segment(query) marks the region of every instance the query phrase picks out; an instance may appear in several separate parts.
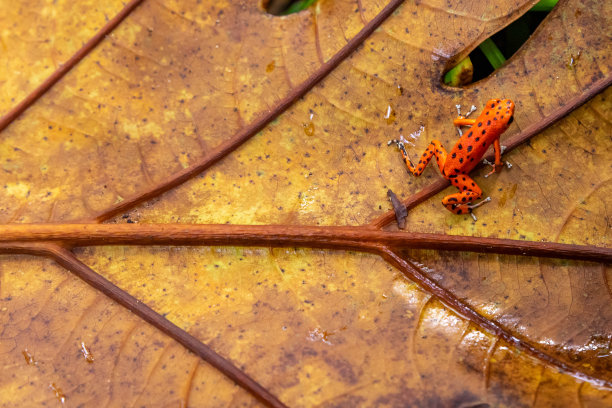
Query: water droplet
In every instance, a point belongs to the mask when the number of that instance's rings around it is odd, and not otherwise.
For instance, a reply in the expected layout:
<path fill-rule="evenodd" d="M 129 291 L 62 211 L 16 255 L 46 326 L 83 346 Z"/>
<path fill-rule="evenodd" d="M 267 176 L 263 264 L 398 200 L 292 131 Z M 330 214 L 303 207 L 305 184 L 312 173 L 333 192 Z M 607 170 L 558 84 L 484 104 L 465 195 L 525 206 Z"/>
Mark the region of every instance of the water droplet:
<path fill-rule="evenodd" d="M 266 67 L 266 72 L 268 73 L 272 72 L 275 68 L 275 62 L 273 59 Z"/>
<path fill-rule="evenodd" d="M 313 122 L 311 121 L 307 123 L 303 123 L 303 125 L 304 133 L 308 136 L 313 136 L 315 132 L 315 126 Z"/>
<path fill-rule="evenodd" d="M 395 110 L 390 106 L 392 105 L 388 105 L 386 112 L 384 116 L 384 117 L 389 125 L 394 123 L 396 119 L 396 114 Z"/>
<path fill-rule="evenodd" d="M 26 349 L 25 348 L 22 352 L 23 355 L 27 364 L 30 365 L 37 365 L 37 361 L 36 361 L 31 353 Z"/>

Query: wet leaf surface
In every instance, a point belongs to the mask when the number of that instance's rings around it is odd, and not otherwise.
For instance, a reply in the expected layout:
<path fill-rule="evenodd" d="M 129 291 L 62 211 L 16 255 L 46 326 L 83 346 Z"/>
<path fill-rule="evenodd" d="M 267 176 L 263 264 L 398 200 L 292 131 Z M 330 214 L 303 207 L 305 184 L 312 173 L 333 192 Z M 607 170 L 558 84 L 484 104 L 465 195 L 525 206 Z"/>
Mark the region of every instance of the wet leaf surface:
<path fill-rule="evenodd" d="M 406 233 L 423 232 L 611 247 L 608 208 L 610 184 L 612 96 L 606 89 L 577 109 L 573 108 L 609 84 L 612 48 L 608 38 L 612 9 L 604 2 L 567 1 L 555 9 L 526 45 L 493 76 L 462 90 L 441 86 L 443 70 L 529 8 L 532 2 L 478 6 L 437 2 L 403 4 L 361 45 L 284 113 L 278 108 L 386 8 L 383 2 L 320 1 L 314 8 L 288 17 L 270 17 L 251 1 L 208 4 L 145 0 L 74 68 L 0 134 L 0 223 L 56 223 L 60 234 L 64 223 L 107 220 L 114 223 L 345 225 L 363 227 L 392 210 L 386 195 L 388 188 L 406 199 L 441 177 L 433 165 L 418 179 L 407 174 L 398 151 L 385 143 L 401 134 L 413 142 L 408 151 L 416 157 L 434 137 L 449 148 L 458 135 L 452 125 L 456 104 L 481 106 L 490 97 L 508 97 L 517 103 L 515 120 L 501 142 L 549 120 L 555 123 L 503 157 L 514 165 L 486 179 L 480 169 L 471 175 L 493 201 L 477 210 L 478 221 L 448 213 L 439 202 L 455 188 L 447 188 L 408 212 Z M 611 403 L 610 264 L 580 261 L 363 245 L 357 252 L 311 241 L 307 248 L 116 245 L 73 247 L 69 239 L 61 241 L 79 261 L 177 326 L 169 335 L 141 319 L 138 305 L 129 309 L 71 274 L 74 270 L 51 252 L 38 251 L 30 238 L 20 243 L 0 242 L 0 288 L 0 363 L 10 375 L 0 377 L 0 406 L 118 404 L 142 406 L 255 406 L 261 402 L 183 346 L 178 333 L 184 330 L 236 366 L 288 406 L 573 406 L 604 406 Z M 12 57 L 5 70 L 0 109 L 9 111 L 122 7 L 113 3 L 84 13 L 62 11 L 63 3 L 44 6 L 37 36 L 51 38 L 41 47 L 25 46 L 33 35 L 22 17 L 1 40 Z M 270 112 L 281 115 L 232 151 L 228 148 L 205 172 L 192 171 Z M 572 112 L 560 120 L 549 119 L 565 108 Z M 55 259 L 16 253 L 38 253 Z"/>

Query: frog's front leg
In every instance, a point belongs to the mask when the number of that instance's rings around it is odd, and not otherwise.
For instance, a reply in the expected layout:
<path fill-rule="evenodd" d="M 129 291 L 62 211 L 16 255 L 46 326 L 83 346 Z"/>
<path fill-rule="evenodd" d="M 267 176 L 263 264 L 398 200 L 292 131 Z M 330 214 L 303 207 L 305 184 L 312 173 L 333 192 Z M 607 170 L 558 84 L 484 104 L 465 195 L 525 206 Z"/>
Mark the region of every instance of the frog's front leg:
<path fill-rule="evenodd" d="M 461 192 L 449 195 L 443 198 L 442 203 L 447 209 L 455 214 L 466 214 L 471 213 L 473 209 L 478 207 L 489 200 L 484 200 L 479 203 L 471 205 L 472 202 L 481 198 L 482 196 L 482 191 L 468 175 L 462 174 L 448 176 L 453 185 L 457 187 Z"/>
<path fill-rule="evenodd" d="M 459 118 L 454 119 L 453 123 L 455 127 L 466 126 L 473 126 L 476 122 L 476 120 L 474 119 L 470 119 L 462 117 L 457 117 Z"/>

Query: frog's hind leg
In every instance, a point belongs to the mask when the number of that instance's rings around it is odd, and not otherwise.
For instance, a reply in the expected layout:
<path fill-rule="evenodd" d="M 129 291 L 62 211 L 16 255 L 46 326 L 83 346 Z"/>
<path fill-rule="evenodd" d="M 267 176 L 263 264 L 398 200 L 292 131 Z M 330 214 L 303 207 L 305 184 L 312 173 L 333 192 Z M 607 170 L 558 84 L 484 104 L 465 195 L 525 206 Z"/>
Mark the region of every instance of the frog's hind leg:
<path fill-rule="evenodd" d="M 443 172 L 444 166 L 446 161 L 447 153 L 440 141 L 436 140 L 432 140 L 428 146 L 425 151 L 421 156 L 414 170 L 411 169 L 411 172 L 416 176 L 421 175 L 427 165 L 430 161 L 433 156 L 435 156 L 437 164 L 441 173 L 444 174 Z"/>
<path fill-rule="evenodd" d="M 486 201 L 472 205 L 469 205 L 482 197 L 482 191 L 468 175 L 462 174 L 448 176 L 451 182 L 461 191 L 457 193 L 449 195 L 443 198 L 442 203 L 447 209 L 455 214 L 466 214 L 471 213 L 473 209 L 481 205 Z"/>
<path fill-rule="evenodd" d="M 416 165 L 412 163 L 403 144 L 393 140 L 388 143 L 396 143 L 400 149 L 404 162 L 411 173 L 416 176 L 420 176 L 433 156 L 435 155 L 438 166 L 441 172 L 443 172 L 444 166 L 446 159 L 447 153 L 439 140 L 432 140 L 426 149 L 419 159 L 418 163 Z"/>

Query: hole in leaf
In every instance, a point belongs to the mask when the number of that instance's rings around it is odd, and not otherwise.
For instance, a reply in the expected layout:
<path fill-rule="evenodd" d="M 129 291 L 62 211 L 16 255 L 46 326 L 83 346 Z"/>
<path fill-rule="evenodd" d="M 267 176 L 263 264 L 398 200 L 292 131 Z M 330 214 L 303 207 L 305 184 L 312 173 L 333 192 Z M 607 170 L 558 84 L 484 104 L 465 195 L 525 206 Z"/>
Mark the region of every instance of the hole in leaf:
<path fill-rule="evenodd" d="M 267 12 L 274 15 L 286 15 L 299 12 L 308 8 L 317 1 L 315 0 L 268 0 L 267 2 L 264 0 L 264 5 Z"/>
<path fill-rule="evenodd" d="M 465 58 L 443 75 L 443 83 L 450 86 L 460 87 L 476 82 L 489 76 L 517 51 L 527 40 L 556 4 L 558 0 L 541 0 L 525 14 L 505 28 L 484 41 Z"/>

